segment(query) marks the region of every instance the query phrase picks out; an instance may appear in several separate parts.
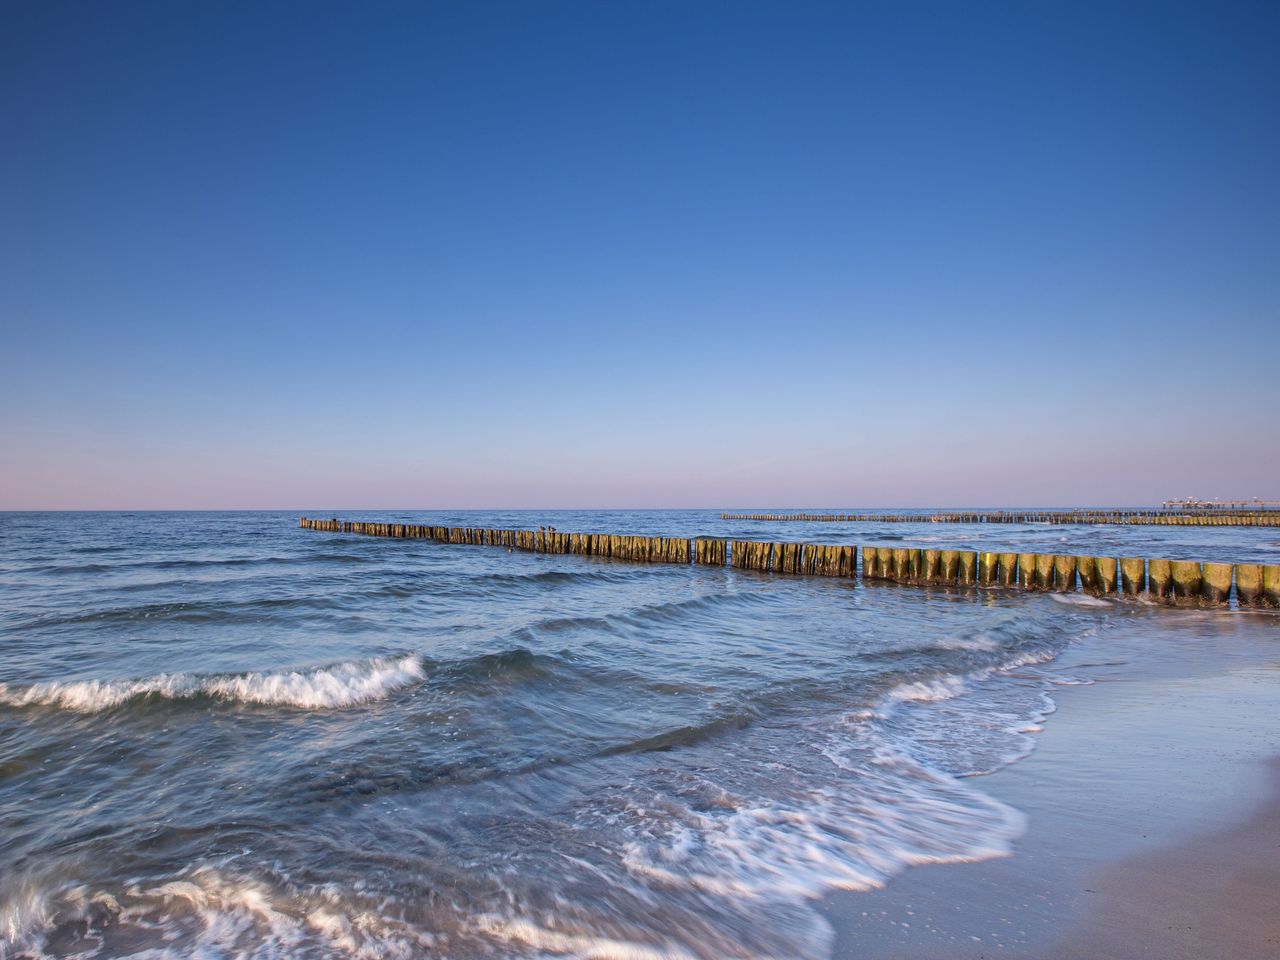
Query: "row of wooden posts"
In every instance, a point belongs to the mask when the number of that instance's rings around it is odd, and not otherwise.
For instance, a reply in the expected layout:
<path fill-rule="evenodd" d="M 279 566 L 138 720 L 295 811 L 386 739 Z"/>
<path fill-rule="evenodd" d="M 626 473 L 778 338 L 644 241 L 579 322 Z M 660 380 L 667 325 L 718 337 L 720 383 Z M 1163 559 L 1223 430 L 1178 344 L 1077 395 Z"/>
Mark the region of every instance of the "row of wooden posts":
<path fill-rule="evenodd" d="M 1222 606 L 1234 599 L 1240 607 L 1280 607 L 1280 564 L 1267 565 L 1004 552 L 983 552 L 913 548 L 746 541 L 711 538 L 681 538 L 476 528 L 302 518 L 299 525 L 304 529 L 407 539 L 425 539 L 443 543 L 499 546 L 541 553 L 587 555 L 642 562 L 715 565 L 765 572 L 840 577 L 923 585 L 1004 586 L 1027 590 L 1073 592 L 1078 590 L 1099 596 L 1120 595 L 1172 602 Z"/>
<path fill-rule="evenodd" d="M 1280 510 L 1255 510 L 1141 511 L 1108 509 L 1071 511 L 998 511 L 917 513 L 811 514 L 807 513 L 785 514 L 721 514 L 721 519 L 733 521 L 842 522 L 998 523 L 1096 524 L 1184 526 L 1280 526 Z"/>

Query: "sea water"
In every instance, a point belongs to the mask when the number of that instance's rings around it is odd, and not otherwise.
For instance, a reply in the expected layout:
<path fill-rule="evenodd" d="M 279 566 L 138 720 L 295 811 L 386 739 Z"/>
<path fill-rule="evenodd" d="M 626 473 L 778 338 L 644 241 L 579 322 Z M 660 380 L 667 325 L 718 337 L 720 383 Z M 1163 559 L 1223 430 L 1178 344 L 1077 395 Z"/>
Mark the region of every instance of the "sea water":
<path fill-rule="evenodd" d="M 1052 710 L 1055 685 L 1079 681 L 1054 667 L 1070 643 L 1110 630 L 1135 604 L 992 589 L 926 588 L 557 555 L 298 530 L 296 513 L 0 513 L 0 956 L 341 957 L 824 958 L 832 936 L 813 903 L 829 891 L 874 889 L 911 866 L 1004 856 L 1024 828 L 1022 814 L 983 792 L 982 775 L 1025 756 Z M 342 510 L 337 516 L 393 522 L 956 548 L 1278 562 L 1276 529 L 1013 525 L 722 522 L 714 511 L 422 513 Z M 1143 630 L 1173 629 L 1180 611 L 1143 619 Z"/>

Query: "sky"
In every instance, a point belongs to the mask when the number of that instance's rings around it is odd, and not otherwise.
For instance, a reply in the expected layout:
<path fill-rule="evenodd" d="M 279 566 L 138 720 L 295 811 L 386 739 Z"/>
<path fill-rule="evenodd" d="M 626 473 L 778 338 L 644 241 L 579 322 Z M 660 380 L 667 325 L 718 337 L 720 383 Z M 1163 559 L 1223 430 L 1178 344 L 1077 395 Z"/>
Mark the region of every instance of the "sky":
<path fill-rule="evenodd" d="M 1280 498 L 1280 4 L 1265 2 L 629 2 L 113 3 L 7 0 L 0 40 L 0 509 L 988 506 L 1150 504 L 1175 496 Z"/>

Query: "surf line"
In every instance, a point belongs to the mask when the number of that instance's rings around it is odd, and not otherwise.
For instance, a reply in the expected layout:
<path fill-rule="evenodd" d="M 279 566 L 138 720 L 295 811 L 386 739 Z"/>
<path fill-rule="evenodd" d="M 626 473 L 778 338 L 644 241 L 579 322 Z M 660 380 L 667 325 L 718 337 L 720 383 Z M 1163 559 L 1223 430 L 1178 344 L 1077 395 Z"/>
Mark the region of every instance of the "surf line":
<path fill-rule="evenodd" d="M 527 530 L 455 527 L 311 518 L 300 517 L 301 529 L 453 544 L 505 547 L 538 553 L 595 556 L 635 562 L 714 565 L 770 573 L 839 577 L 917 585 L 1007 587 L 1030 591 L 1083 592 L 1099 597 L 1120 596 L 1197 607 L 1280 608 L 1280 564 L 1239 564 L 1130 557 L 1087 556 L 777 542 L 560 532 L 550 529 Z"/>

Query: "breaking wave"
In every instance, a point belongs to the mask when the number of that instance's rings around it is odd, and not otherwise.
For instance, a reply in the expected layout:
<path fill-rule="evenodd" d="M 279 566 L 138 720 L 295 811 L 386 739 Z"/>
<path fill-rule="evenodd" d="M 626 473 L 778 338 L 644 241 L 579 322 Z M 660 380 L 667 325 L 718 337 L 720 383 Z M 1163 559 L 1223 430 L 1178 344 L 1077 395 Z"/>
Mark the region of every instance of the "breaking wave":
<path fill-rule="evenodd" d="M 0 683 L 0 704 L 16 707 L 43 706 L 90 713 L 111 709 L 138 698 L 153 697 L 176 700 L 204 697 L 249 704 L 276 705 L 315 710 L 347 707 L 384 698 L 392 692 L 423 680 L 427 674 L 420 658 L 411 656 L 398 659 L 377 658 L 304 671 L 258 672 L 219 676 L 203 676 L 184 673 L 165 674 L 136 680 L 91 680 L 42 682 L 23 687 Z"/>

